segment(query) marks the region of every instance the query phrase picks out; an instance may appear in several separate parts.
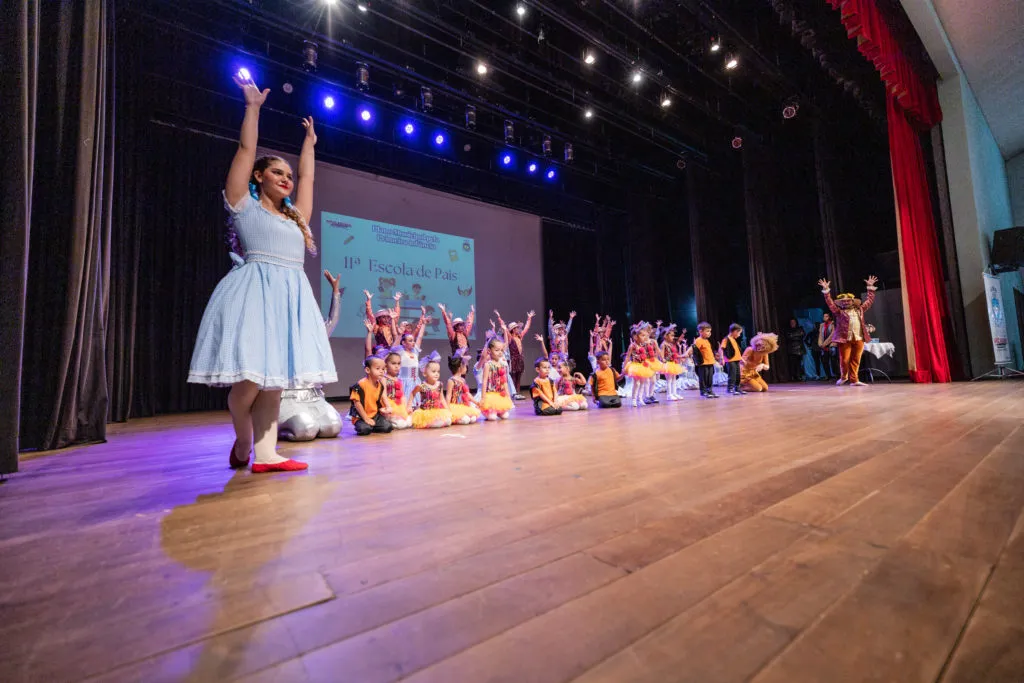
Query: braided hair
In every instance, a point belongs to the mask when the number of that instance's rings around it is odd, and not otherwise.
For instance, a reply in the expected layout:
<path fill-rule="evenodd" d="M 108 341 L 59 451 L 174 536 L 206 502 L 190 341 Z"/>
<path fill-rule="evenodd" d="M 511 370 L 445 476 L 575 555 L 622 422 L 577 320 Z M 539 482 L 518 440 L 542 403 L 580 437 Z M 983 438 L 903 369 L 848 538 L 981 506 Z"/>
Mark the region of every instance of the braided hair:
<path fill-rule="evenodd" d="M 303 236 L 307 252 L 312 255 L 317 255 L 317 248 L 310 228 L 305 218 L 294 206 L 289 196 L 283 200 L 281 209 L 285 216 L 297 224 Z M 250 177 L 249 188 L 251 196 L 258 201 L 259 197 L 258 185 L 256 181 L 256 172 L 264 173 L 270 164 L 276 161 L 285 162 L 282 158 L 275 156 L 265 156 L 258 159 L 255 163 Z M 244 256 L 235 230 L 229 225 L 227 240 L 230 249 L 239 255 Z"/>

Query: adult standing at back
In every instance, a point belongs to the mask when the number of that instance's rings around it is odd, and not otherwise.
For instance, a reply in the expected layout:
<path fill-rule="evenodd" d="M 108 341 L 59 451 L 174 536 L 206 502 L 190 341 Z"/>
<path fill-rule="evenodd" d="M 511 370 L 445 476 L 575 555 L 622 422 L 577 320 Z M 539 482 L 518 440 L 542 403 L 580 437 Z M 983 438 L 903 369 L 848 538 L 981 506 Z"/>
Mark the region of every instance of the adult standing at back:
<path fill-rule="evenodd" d="M 225 205 L 231 216 L 235 266 L 217 285 L 204 312 L 187 381 L 214 386 L 230 386 L 228 405 L 236 437 L 228 460 L 232 468 L 248 466 L 250 449 L 254 451 L 253 472 L 306 470 L 308 464 L 281 457 L 276 451 L 281 390 L 335 382 L 337 377 L 320 308 L 303 269 L 305 252 L 317 253 L 306 217 L 312 213 L 315 134 L 311 117 L 302 121 L 307 132 L 300 152 L 296 201 L 290 200 L 295 184 L 289 164 L 279 157 L 269 156 L 256 159 L 259 113 L 270 89 L 260 91 L 244 69 L 234 79 L 244 94 L 245 108 L 238 149 L 230 167 L 224 191 Z"/>

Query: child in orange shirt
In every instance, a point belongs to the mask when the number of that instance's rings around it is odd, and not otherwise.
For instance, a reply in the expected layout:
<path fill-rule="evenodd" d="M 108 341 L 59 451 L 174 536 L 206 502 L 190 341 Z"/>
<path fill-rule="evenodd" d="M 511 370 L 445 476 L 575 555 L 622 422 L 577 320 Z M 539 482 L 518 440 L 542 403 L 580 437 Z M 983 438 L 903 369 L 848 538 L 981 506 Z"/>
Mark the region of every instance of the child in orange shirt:
<path fill-rule="evenodd" d="M 617 384 L 621 375 L 610 365 L 610 356 L 607 351 L 599 350 L 595 357 L 597 367 L 590 379 L 592 393 L 595 398 L 595 403 L 601 408 L 620 408 L 623 404 L 617 392 Z"/>
<path fill-rule="evenodd" d="M 374 433 L 389 433 L 394 428 L 387 417 L 391 409 L 382 380 L 385 372 L 385 361 L 378 357 L 372 356 L 365 359 L 364 366 L 366 376 L 350 388 L 350 399 L 352 403 L 350 414 L 357 435 L 364 436 Z"/>
<path fill-rule="evenodd" d="M 738 339 L 742 335 L 743 329 L 739 324 L 734 323 L 729 326 L 729 334 L 723 338 L 720 344 L 720 349 L 728 376 L 728 386 L 727 393 L 735 395 L 742 395 L 747 393 L 740 388 L 740 363 L 742 359 L 742 353 Z"/>
<path fill-rule="evenodd" d="M 697 326 L 698 336 L 693 345 L 693 356 L 698 378 L 700 391 L 702 398 L 715 398 L 719 397 L 713 392 L 713 384 L 715 355 L 710 340 L 712 329 L 709 323 L 702 322 Z"/>
<path fill-rule="evenodd" d="M 531 387 L 531 394 L 534 404 L 535 414 L 539 416 L 550 416 L 561 415 L 562 411 L 556 404 L 554 384 L 549 377 L 551 370 L 550 362 L 547 358 L 541 357 L 535 363 L 535 368 L 537 375 Z"/>

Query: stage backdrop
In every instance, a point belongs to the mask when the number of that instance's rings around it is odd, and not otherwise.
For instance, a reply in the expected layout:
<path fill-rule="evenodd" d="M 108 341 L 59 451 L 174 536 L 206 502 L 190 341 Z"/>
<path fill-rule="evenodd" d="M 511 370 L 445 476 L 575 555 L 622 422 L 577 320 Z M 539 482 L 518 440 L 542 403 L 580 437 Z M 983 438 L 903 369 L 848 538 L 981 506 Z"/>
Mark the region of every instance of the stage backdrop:
<path fill-rule="evenodd" d="M 324 388 L 329 398 L 347 395 L 347 387 L 362 375 L 365 337 L 365 289 L 373 293 L 373 310 L 394 305 L 393 292 L 404 293 L 402 319 L 418 319 L 420 304 L 434 317 L 423 342 L 424 354 L 436 349 L 442 356 L 442 378 L 446 379 L 449 347 L 438 303 L 445 303 L 453 317 L 465 318 L 472 304 L 478 308 L 471 348 L 479 348 L 497 308 L 507 322 L 524 322 L 528 310 L 538 313 L 524 345 L 528 368 L 541 351 L 532 334 L 546 332 L 541 252 L 541 219 L 536 216 L 325 163 L 317 163 L 313 215 L 309 221 L 320 252 L 316 257 L 306 256 L 306 272 L 327 316 L 331 291 L 321 272 L 325 269 L 340 275 L 343 292 L 340 322 L 330 340 L 340 381 Z M 297 168 L 296 157 L 263 148 L 258 154 L 277 154 Z"/>

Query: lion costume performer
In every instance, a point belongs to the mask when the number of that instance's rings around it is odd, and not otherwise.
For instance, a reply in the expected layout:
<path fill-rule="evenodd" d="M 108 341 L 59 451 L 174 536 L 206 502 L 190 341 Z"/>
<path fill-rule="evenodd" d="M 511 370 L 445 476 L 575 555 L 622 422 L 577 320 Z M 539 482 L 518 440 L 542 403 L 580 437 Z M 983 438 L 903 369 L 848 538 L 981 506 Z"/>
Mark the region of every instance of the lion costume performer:
<path fill-rule="evenodd" d="M 759 333 L 750 340 L 750 344 L 744 351 L 740 362 L 741 376 L 741 388 L 753 392 L 765 392 L 769 389 L 767 382 L 761 377 L 760 372 L 769 369 L 769 355 L 778 349 L 778 335 L 774 333 Z"/>
<path fill-rule="evenodd" d="M 819 280 L 826 303 L 834 318 L 834 328 L 831 342 L 838 347 L 840 364 L 840 378 L 837 382 L 837 386 L 849 383 L 854 386 L 866 386 L 859 378 L 860 363 L 865 343 L 871 341 L 870 332 L 871 327 L 865 322 L 864 314 L 874 303 L 877 279 L 874 275 L 866 279 L 867 298 L 863 301 L 849 293 L 840 294 L 833 300 L 830 293 L 830 283 L 824 279 Z"/>

